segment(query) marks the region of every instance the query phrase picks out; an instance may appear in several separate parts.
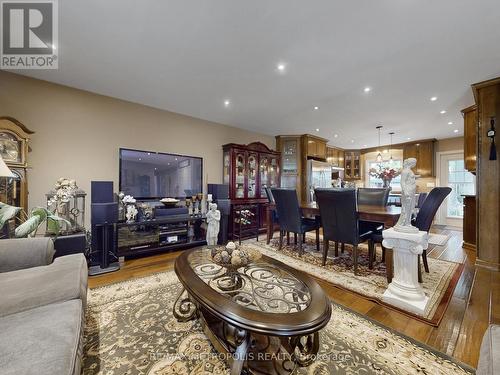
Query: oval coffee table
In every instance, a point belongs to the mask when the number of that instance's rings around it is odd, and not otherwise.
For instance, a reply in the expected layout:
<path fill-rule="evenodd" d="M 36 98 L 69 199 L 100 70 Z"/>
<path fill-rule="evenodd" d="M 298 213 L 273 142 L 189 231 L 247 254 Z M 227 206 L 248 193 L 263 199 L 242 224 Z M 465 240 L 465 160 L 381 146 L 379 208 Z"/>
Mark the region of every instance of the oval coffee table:
<path fill-rule="evenodd" d="M 174 305 L 174 315 L 180 322 L 199 318 L 205 333 L 217 350 L 225 355 L 231 367 L 231 374 L 240 374 L 244 367 L 253 374 L 288 374 L 294 371 L 297 366 L 306 367 L 314 360 L 319 348 L 319 332 L 329 321 L 331 314 L 331 303 L 317 282 L 305 274 L 271 258 L 263 256 L 256 262 L 231 273 L 212 262 L 209 248 L 198 248 L 186 251 L 175 260 L 175 271 L 183 287 Z"/>

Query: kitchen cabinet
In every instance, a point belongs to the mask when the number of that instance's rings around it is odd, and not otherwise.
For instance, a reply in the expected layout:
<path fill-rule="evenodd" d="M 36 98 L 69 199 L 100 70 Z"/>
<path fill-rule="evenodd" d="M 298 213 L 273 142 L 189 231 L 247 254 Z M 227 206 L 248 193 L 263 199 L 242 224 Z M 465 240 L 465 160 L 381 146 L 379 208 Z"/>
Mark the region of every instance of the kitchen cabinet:
<path fill-rule="evenodd" d="M 477 131 L 478 123 L 477 110 L 477 106 L 475 105 L 465 109 L 461 111 L 464 118 L 464 155 L 465 169 L 474 174 L 476 173 L 477 145 Z"/>
<path fill-rule="evenodd" d="M 423 178 L 428 177 L 435 177 L 434 162 L 434 140 L 420 142 L 404 144 L 403 149 L 403 159 L 413 158 L 417 158 L 417 164 L 415 168 L 415 172 Z"/>
<path fill-rule="evenodd" d="M 361 154 L 360 150 L 345 150 L 344 155 L 344 178 L 347 180 L 358 180 L 362 178 L 361 171 L 361 163 L 360 159 Z"/>
<path fill-rule="evenodd" d="M 327 146 L 327 155 L 326 159 L 328 163 L 335 167 L 344 167 L 344 151 L 340 149 L 332 147 Z"/>
<path fill-rule="evenodd" d="M 319 159 L 326 159 L 327 155 L 327 145 L 326 147 L 327 140 L 322 138 L 309 135 L 303 135 L 302 140 L 304 148 L 307 152 L 307 156 L 312 158 Z"/>

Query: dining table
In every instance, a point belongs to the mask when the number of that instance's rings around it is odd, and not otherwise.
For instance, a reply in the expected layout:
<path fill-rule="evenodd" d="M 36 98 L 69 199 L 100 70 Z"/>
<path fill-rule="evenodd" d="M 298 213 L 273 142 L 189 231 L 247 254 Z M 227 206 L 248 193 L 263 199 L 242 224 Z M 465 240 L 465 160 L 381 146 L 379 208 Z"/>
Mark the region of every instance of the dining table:
<path fill-rule="evenodd" d="M 385 229 L 393 227 L 397 222 L 401 213 L 401 207 L 391 206 L 367 205 L 358 205 L 357 209 L 359 220 L 383 223 Z M 272 218 L 272 213 L 275 209 L 275 203 L 268 203 L 266 207 L 267 233 L 267 245 L 271 241 L 274 230 L 275 230 Z M 313 217 L 320 216 L 320 211 L 319 206 L 314 202 L 309 203 L 302 203 L 300 206 L 303 215 L 307 217 Z M 387 273 L 387 280 L 389 284 L 392 281 L 393 273 L 393 254 L 392 249 L 386 249 L 385 256 L 385 261 Z"/>

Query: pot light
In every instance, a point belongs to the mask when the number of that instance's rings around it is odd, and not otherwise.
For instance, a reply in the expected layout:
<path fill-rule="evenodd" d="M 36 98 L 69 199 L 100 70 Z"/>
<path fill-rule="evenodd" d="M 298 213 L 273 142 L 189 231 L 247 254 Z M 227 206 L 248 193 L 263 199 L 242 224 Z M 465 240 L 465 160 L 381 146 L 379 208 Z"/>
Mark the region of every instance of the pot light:
<path fill-rule="evenodd" d="M 354 143 L 355 142 L 353 138 L 351 141 L 351 143 Z"/>
<path fill-rule="evenodd" d="M 317 133 L 318 132 L 321 130 L 318 128 L 315 129 Z"/>
<path fill-rule="evenodd" d="M 334 134 L 334 138 L 338 138 L 340 136 L 338 134 Z"/>
<path fill-rule="evenodd" d="M 319 110 L 319 106 L 314 106 L 314 110 Z"/>
<path fill-rule="evenodd" d="M 458 133 L 459 131 L 460 130 L 456 129 L 455 128 L 454 133 Z"/>
<path fill-rule="evenodd" d="M 286 67 L 287 66 L 283 63 L 278 63 L 276 67 L 279 72 L 283 73 L 285 71 Z"/>
<path fill-rule="evenodd" d="M 370 87 L 365 87 L 364 90 L 365 93 L 367 93 L 371 92 L 372 88 Z"/>
<path fill-rule="evenodd" d="M 407 137 L 407 140 L 411 140 L 411 137 Z"/>
<path fill-rule="evenodd" d="M 441 109 L 440 114 L 445 114 L 448 112 L 446 110 L 442 110 Z"/>
<path fill-rule="evenodd" d="M 437 101 L 438 98 L 435 96 L 434 96 L 430 98 L 430 101 Z"/>
<path fill-rule="evenodd" d="M 366 144 L 362 146 L 365 148 L 368 146 Z"/>
<path fill-rule="evenodd" d="M 224 99 L 224 105 L 225 107 L 229 107 L 231 103 L 230 100 L 226 99 L 225 101 Z"/>
<path fill-rule="evenodd" d="M 449 120 L 448 125 L 453 125 L 453 123 L 454 122 L 450 121 Z"/>

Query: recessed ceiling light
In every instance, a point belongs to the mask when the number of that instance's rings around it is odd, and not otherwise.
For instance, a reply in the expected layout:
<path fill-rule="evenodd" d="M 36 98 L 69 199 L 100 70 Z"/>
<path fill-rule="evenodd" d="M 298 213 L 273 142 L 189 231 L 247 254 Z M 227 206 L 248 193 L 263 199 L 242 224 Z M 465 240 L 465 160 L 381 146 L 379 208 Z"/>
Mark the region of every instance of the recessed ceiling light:
<path fill-rule="evenodd" d="M 456 129 L 455 128 L 454 133 L 458 133 L 459 131 L 460 130 Z"/>
<path fill-rule="evenodd" d="M 353 138 L 351 141 L 351 143 L 354 143 L 355 142 Z"/>
<path fill-rule="evenodd" d="M 438 98 L 435 96 L 434 96 L 429 99 L 432 101 L 436 101 Z"/>
<path fill-rule="evenodd" d="M 315 129 L 317 133 L 318 132 L 321 130 L 318 128 Z"/>
<path fill-rule="evenodd" d="M 366 148 L 368 146 L 366 144 L 362 146 Z"/>
<path fill-rule="evenodd" d="M 230 100 L 226 99 L 225 101 L 224 99 L 224 105 L 225 107 L 229 107 L 231 103 Z"/>
<path fill-rule="evenodd" d="M 314 110 L 319 110 L 319 106 L 314 106 Z"/>
<path fill-rule="evenodd" d="M 334 134 L 334 138 L 338 138 L 339 135 L 338 134 Z"/>
<path fill-rule="evenodd" d="M 448 111 L 445 110 L 442 110 L 441 109 L 440 114 L 444 114 Z"/>
<path fill-rule="evenodd" d="M 364 90 L 365 93 L 369 93 L 372 89 L 371 87 L 365 87 Z"/>
<path fill-rule="evenodd" d="M 411 140 L 411 137 L 407 137 L 407 140 Z"/>
<path fill-rule="evenodd" d="M 279 72 L 284 72 L 286 68 L 286 65 L 283 63 L 278 63 L 276 67 Z"/>
<path fill-rule="evenodd" d="M 449 120 L 448 125 L 453 125 L 453 123 L 454 122 L 450 121 Z"/>

